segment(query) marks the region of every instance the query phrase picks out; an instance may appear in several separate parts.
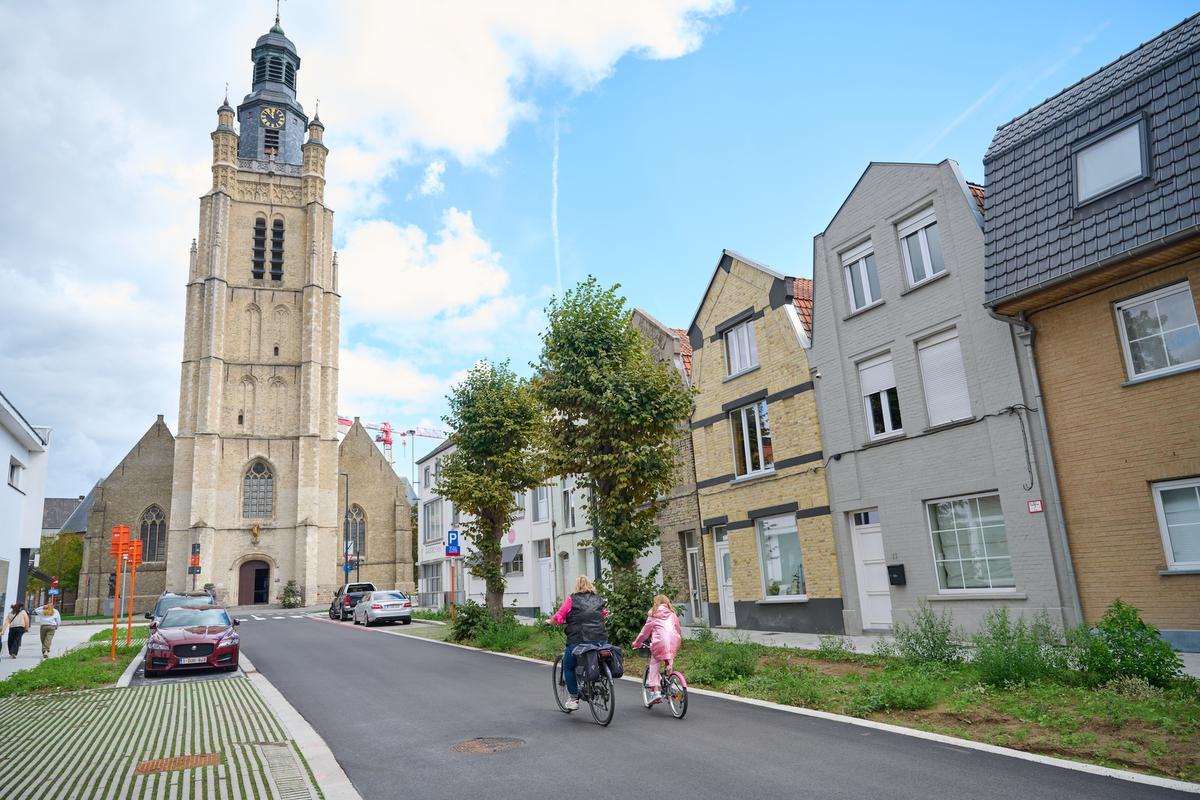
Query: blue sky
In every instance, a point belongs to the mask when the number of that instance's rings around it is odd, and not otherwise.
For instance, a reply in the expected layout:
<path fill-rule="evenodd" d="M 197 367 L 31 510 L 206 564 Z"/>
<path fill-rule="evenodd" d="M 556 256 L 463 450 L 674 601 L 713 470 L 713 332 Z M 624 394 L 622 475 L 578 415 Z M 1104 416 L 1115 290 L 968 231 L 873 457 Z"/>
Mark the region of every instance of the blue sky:
<path fill-rule="evenodd" d="M 811 274 L 811 245 L 870 160 L 958 161 L 969 180 L 983 180 L 981 158 L 996 127 L 1195 12 L 1184 2 L 897 3 L 837 4 L 720 0 L 563 0 L 414 2 L 287 0 L 282 24 L 301 52 L 300 99 L 311 112 L 319 96 L 330 149 L 328 201 L 333 208 L 342 270 L 341 413 L 402 425 L 440 425 L 447 388 L 478 358 L 509 359 L 521 370 L 537 355 L 542 309 L 558 283 L 552 225 L 556 128 L 558 145 L 557 208 L 562 287 L 593 273 L 668 325 L 687 326 L 722 248 L 734 249 L 792 275 Z M 175 429 L 187 247 L 197 228 L 197 198 L 209 187 L 210 138 L 225 81 L 235 105 L 249 89 L 249 47 L 271 25 L 270 3 L 130 0 L 123 2 L 0 5 L 0 102 L 18 111 L 0 123 L 0 149 L 24 156 L 9 163 L 0 238 L 0 387 L 35 424 L 53 426 L 50 495 L 80 495 L 111 470 L 160 412 Z"/>

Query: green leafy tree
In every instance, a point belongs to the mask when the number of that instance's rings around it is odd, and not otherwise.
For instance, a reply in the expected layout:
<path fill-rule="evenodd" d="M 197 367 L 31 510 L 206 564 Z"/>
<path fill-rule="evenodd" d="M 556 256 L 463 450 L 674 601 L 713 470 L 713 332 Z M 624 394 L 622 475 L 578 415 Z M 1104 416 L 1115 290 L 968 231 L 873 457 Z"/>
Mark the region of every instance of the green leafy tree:
<path fill-rule="evenodd" d="M 502 614 L 505 583 L 501 570 L 501 538 L 509 531 L 516 511 L 514 493 L 524 493 L 546 479 L 543 445 L 543 416 L 528 381 L 517 376 L 505 362 L 496 364 L 481 361 L 447 397 L 451 412 L 443 419 L 453 430 L 454 450 L 444 458 L 436 491 L 468 516 L 461 531 L 474 548 L 466 562 L 472 574 L 486 581 L 486 608 L 497 618 Z"/>
<path fill-rule="evenodd" d="M 548 324 L 535 380 L 537 393 L 549 412 L 548 430 L 551 472 L 583 476 L 588 486 L 588 511 L 599 551 L 612 567 L 603 577 L 611 611 L 610 637 L 617 640 L 639 627 L 657 583 L 656 576 L 640 577 L 635 563 L 659 537 L 654 515 L 673 482 L 676 463 L 675 441 L 680 425 L 692 412 L 693 394 L 670 364 L 653 357 L 648 340 L 630 324 L 625 298 L 618 294 L 619 285 L 605 289 L 591 276 L 547 307 Z"/>
<path fill-rule="evenodd" d="M 57 576 L 59 583 L 59 589 L 64 593 L 78 591 L 80 570 L 82 566 L 83 540 L 82 533 L 63 533 L 53 537 L 42 537 L 39 550 L 39 569 L 46 574 Z M 30 578 L 29 583 L 30 592 L 50 588 L 49 585 L 35 578 Z"/>

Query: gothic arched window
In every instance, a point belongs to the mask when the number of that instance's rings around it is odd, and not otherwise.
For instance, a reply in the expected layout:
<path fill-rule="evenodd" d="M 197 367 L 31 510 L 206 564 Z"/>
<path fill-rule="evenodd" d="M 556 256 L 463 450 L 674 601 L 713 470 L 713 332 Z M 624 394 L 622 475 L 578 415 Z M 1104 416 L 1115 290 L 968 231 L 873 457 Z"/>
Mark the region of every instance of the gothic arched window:
<path fill-rule="evenodd" d="M 266 219 L 259 217 L 255 222 L 253 238 L 252 259 L 252 277 L 256 279 L 264 278 L 266 242 Z"/>
<path fill-rule="evenodd" d="M 346 513 L 344 524 L 344 542 L 350 543 L 357 558 L 361 559 L 365 558 L 366 530 L 366 524 L 364 512 L 359 505 L 352 505 Z"/>
<path fill-rule="evenodd" d="M 271 517 L 273 512 L 273 476 L 269 467 L 261 461 L 255 461 L 247 470 L 243 479 L 243 518 L 258 518 Z"/>
<path fill-rule="evenodd" d="M 282 219 L 277 219 L 273 221 L 271 251 L 271 279 L 277 281 L 282 280 L 283 274 L 284 230 L 284 223 Z"/>
<path fill-rule="evenodd" d="M 162 510 L 156 505 L 152 505 L 143 513 L 140 525 L 140 536 L 143 543 L 143 562 L 155 562 L 165 560 L 166 552 L 166 539 L 167 533 L 166 518 Z"/>

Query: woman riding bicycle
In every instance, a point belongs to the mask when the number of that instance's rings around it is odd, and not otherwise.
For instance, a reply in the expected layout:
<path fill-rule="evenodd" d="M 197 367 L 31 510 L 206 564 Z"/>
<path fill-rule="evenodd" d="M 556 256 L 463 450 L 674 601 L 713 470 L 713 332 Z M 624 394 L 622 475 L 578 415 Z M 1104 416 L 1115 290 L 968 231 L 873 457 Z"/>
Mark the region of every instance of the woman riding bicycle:
<path fill-rule="evenodd" d="M 597 595 L 594 583 L 585 575 L 581 575 L 576 579 L 574 593 L 567 597 L 554 615 L 547 620 L 547 624 L 566 625 L 567 640 L 562 661 L 562 671 L 570 698 L 564 704 L 567 710 L 579 709 L 578 686 L 575 672 L 576 658 L 573 651 L 576 645 L 584 644 L 607 645 L 607 635 L 604 619 L 608 614 L 605 600 Z"/>

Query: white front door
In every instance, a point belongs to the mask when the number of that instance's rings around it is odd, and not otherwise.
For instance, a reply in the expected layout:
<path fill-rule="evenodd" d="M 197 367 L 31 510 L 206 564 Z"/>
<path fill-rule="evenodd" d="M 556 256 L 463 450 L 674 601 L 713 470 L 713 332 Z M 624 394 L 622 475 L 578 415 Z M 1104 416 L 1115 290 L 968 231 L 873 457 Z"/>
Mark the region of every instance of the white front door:
<path fill-rule="evenodd" d="M 861 603 L 862 625 L 865 630 L 891 630 L 893 625 L 889 582 L 879 514 L 877 510 L 855 512 L 851 518 L 851 532 L 855 556 L 856 572 Z"/>
<path fill-rule="evenodd" d="M 717 574 L 717 579 L 719 587 L 720 625 L 732 627 L 736 625 L 733 594 L 733 574 L 732 561 L 728 541 L 715 541 L 715 555 Z"/>
<path fill-rule="evenodd" d="M 545 613 L 550 614 L 554 613 L 554 588 L 552 580 L 551 558 L 538 558 L 538 571 L 540 590 L 540 608 Z"/>
<path fill-rule="evenodd" d="M 695 548 L 689 548 L 686 552 L 687 575 L 688 583 L 688 607 L 692 622 L 696 623 L 704 619 L 700 586 L 700 570 L 699 551 Z"/>

